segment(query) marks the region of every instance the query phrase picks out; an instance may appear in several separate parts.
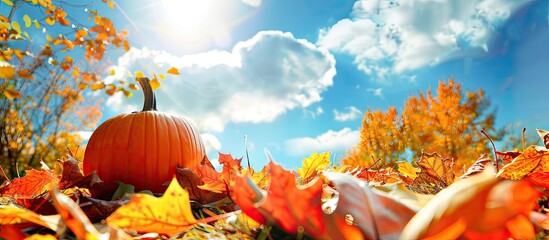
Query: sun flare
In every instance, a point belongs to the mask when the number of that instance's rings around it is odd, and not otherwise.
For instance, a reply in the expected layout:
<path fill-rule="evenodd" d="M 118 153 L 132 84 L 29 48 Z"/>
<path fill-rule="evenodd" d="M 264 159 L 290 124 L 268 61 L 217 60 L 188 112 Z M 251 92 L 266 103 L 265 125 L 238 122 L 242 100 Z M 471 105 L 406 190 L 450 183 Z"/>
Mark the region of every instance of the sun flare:
<path fill-rule="evenodd" d="M 162 2 L 166 13 L 166 17 L 176 25 L 181 28 L 185 30 L 195 30 L 208 26 L 211 19 L 211 1 L 207 0 L 163 0 Z"/>

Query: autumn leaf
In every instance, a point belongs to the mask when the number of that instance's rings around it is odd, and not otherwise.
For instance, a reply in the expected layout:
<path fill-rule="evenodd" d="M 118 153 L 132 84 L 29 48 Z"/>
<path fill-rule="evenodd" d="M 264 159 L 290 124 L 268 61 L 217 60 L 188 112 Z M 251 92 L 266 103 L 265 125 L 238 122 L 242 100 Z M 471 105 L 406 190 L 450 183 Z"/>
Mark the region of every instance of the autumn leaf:
<path fill-rule="evenodd" d="M 85 214 L 80 208 L 72 199 L 60 192 L 58 188 L 54 188 L 52 191 L 52 199 L 55 207 L 61 216 L 67 226 L 68 226 L 78 239 L 99 239 L 100 234 L 96 228 L 93 225 Z"/>
<path fill-rule="evenodd" d="M 23 96 L 20 92 L 20 91 L 12 89 L 6 89 L 4 92 L 4 96 L 9 99 L 11 100 L 23 97 Z"/>
<path fill-rule="evenodd" d="M 0 78 L 9 79 L 13 79 L 15 75 L 15 71 L 14 67 L 8 64 L 5 63 L 0 65 Z"/>
<path fill-rule="evenodd" d="M 457 239 L 461 236 L 482 236 L 490 238 L 499 238 L 507 234 L 514 237 L 530 236 L 534 233 L 523 232 L 519 236 L 508 226 L 520 215 L 528 215 L 535 206 L 538 193 L 526 181 L 502 181 L 495 177 L 493 167 L 478 174 L 458 181 L 440 192 L 423 208 L 413 217 L 403 230 L 401 239 L 421 239 L 425 238 L 440 239 Z"/>
<path fill-rule="evenodd" d="M 326 227 L 322 220 L 324 214 L 321 207 L 321 200 L 323 181 L 318 179 L 305 186 L 298 188 L 296 185 L 296 178 L 294 174 L 282 168 L 280 165 L 271 162 L 268 164 L 271 178 L 277 181 L 271 181 L 267 194 L 256 186 L 249 178 L 237 178 L 234 188 L 234 200 L 248 216 L 252 217 L 256 221 L 260 223 L 267 221 L 271 221 L 279 225 L 282 229 L 291 234 L 297 233 L 299 228 L 303 228 L 306 234 L 315 237 L 324 235 L 326 231 Z"/>
<path fill-rule="evenodd" d="M 421 169 L 414 167 L 411 163 L 407 162 L 402 162 L 402 161 L 396 163 L 397 169 L 397 171 L 407 177 L 411 178 L 412 180 L 416 178 L 417 177 L 417 173 L 421 171 Z"/>
<path fill-rule="evenodd" d="M 303 183 L 306 183 L 316 176 L 323 170 L 327 168 L 330 164 L 330 158 L 331 152 L 325 152 L 320 154 L 313 152 L 310 156 L 302 160 L 302 168 L 297 168 L 297 172 L 299 176 L 303 181 Z"/>
<path fill-rule="evenodd" d="M 417 161 L 418 166 L 428 175 L 436 179 L 441 181 L 444 186 L 448 186 L 453 183 L 455 177 L 454 168 L 454 163 L 453 159 L 446 158 L 445 160 L 441 155 L 435 153 L 423 153 L 419 161 Z"/>
<path fill-rule="evenodd" d="M 465 174 L 460 177 L 462 179 L 467 177 L 481 173 L 485 168 L 485 166 L 493 162 L 492 161 L 492 160 L 483 155 L 470 166 Z"/>
<path fill-rule="evenodd" d="M 175 75 L 179 75 L 180 73 L 178 69 L 174 67 L 170 67 L 172 68 L 168 69 L 166 73 Z"/>
<path fill-rule="evenodd" d="M 535 168 L 539 165 L 541 161 L 545 162 L 549 162 L 549 151 L 545 147 L 537 146 L 530 146 L 523 151 L 521 155 L 517 156 L 512 162 L 504 166 L 498 173 L 498 177 L 506 179 L 515 180 L 521 179 L 531 172 Z"/>
<path fill-rule="evenodd" d="M 271 179 L 270 174 L 268 170 L 268 165 L 265 165 L 262 169 L 261 171 L 257 172 L 252 168 L 247 168 L 242 170 L 242 173 L 246 175 L 251 178 L 252 181 L 261 189 L 267 189 L 270 183 Z"/>
<path fill-rule="evenodd" d="M 197 171 L 201 177 L 202 180 L 204 184 L 197 187 L 204 190 L 206 190 L 211 191 L 217 193 L 221 193 L 227 190 L 228 182 L 226 184 L 222 177 L 221 173 L 218 172 L 214 169 L 208 166 L 202 165 L 198 166 L 197 167 Z"/>
<path fill-rule="evenodd" d="M 23 19 L 25 27 L 28 28 L 32 25 L 32 21 L 30 17 L 28 16 L 30 15 L 25 14 L 24 16 L 23 14 Z"/>
<path fill-rule="evenodd" d="M 527 177 L 532 183 L 533 185 L 549 189 L 549 172 L 534 172 L 529 174 L 528 173 Z"/>
<path fill-rule="evenodd" d="M 63 170 L 61 177 L 59 181 L 59 188 L 64 189 L 73 187 L 88 188 L 93 187 L 93 185 L 97 183 L 102 182 L 96 174 L 95 172 L 92 173 L 86 176 L 84 176 L 79 166 L 79 162 L 71 156 L 67 155 L 68 159 L 62 162 Z"/>
<path fill-rule="evenodd" d="M 0 195 L 5 196 L 12 196 L 18 199 L 29 199 L 48 191 L 59 181 L 53 174 L 51 171 L 43 170 L 38 170 L 32 169 L 30 170 L 26 170 L 25 176 L 20 178 L 16 178 L 0 189 Z"/>
<path fill-rule="evenodd" d="M 512 162 L 515 158 L 521 154 L 521 152 L 513 151 L 502 152 L 496 151 L 496 155 L 503 160 L 503 166 L 504 166 Z"/>
<path fill-rule="evenodd" d="M 23 223 L 30 222 L 37 224 L 52 230 L 56 231 L 63 228 L 62 220 L 60 215 L 53 215 L 45 216 L 37 214 L 30 210 L 17 207 L 10 205 L 0 207 L 0 225 L 10 225 Z"/>
<path fill-rule="evenodd" d="M 332 207 L 333 211 L 324 217 L 325 224 L 327 227 L 327 232 L 331 239 L 397 239 L 403 229 L 416 212 L 413 208 L 401 203 L 396 199 L 384 193 L 371 188 L 358 179 L 346 174 L 326 172 L 322 174 L 331 182 L 338 193 L 337 205 Z M 352 219 L 351 224 L 343 222 L 346 217 Z"/>
<path fill-rule="evenodd" d="M 205 190 L 198 187 L 204 184 L 201 177 L 190 168 L 179 168 L 179 166 L 176 170 L 176 177 L 181 187 L 188 191 L 190 199 L 197 200 L 200 204 L 205 204 L 217 201 L 227 197 L 227 195 L 222 193 Z"/>
<path fill-rule="evenodd" d="M 150 84 L 153 91 L 159 88 L 160 86 L 161 88 L 162 83 L 159 81 L 158 80 L 155 75 L 153 78 L 153 79 L 150 80 Z"/>
<path fill-rule="evenodd" d="M 549 148 L 549 131 L 544 130 L 540 129 L 536 129 L 538 134 L 542 140 L 544 144 L 545 147 L 548 148 Z"/>
<path fill-rule="evenodd" d="M 126 230 L 133 230 L 139 232 L 155 232 L 171 236 L 181 232 L 193 226 L 197 221 L 192 214 L 190 204 L 188 192 L 182 188 L 174 177 L 163 196 L 158 198 L 145 194 L 138 194 L 132 195 L 129 203 L 119 208 L 110 216 L 106 220 L 107 224 L 116 226 Z"/>
<path fill-rule="evenodd" d="M 241 164 L 242 159 L 235 159 L 229 154 L 218 153 L 219 157 L 218 161 L 222 166 L 222 172 L 220 173 L 215 170 L 209 161 L 210 160 L 205 159 L 202 164 L 196 167 L 198 173 L 202 178 L 204 184 L 198 187 L 201 189 L 210 191 L 218 193 L 224 192 L 226 193 L 231 185 L 230 183 L 234 178 L 234 173 L 240 173 L 242 169 Z"/>

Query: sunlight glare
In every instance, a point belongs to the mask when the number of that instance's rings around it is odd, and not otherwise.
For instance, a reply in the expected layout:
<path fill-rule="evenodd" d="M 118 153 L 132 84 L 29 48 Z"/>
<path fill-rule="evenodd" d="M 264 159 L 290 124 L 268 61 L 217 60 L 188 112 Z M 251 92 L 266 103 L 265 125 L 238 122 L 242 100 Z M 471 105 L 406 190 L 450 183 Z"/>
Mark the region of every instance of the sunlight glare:
<path fill-rule="evenodd" d="M 211 0 L 163 0 L 163 5 L 167 15 L 170 21 L 184 30 L 197 30 L 204 27 L 209 24 L 209 21 L 211 17 Z"/>

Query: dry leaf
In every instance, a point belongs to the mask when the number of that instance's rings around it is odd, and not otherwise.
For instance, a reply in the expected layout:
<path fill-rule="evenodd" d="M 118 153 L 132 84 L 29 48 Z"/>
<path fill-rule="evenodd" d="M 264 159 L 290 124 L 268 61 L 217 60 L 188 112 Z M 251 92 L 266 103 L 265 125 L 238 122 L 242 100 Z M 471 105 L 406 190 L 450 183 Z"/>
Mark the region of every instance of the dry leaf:
<path fill-rule="evenodd" d="M 421 169 L 414 167 L 411 163 L 407 162 L 402 162 L 402 161 L 396 163 L 398 172 L 399 172 L 405 176 L 411 178 L 412 180 L 416 178 L 417 177 L 417 173 L 421 171 Z"/>
<path fill-rule="evenodd" d="M 170 67 L 172 68 L 168 69 L 166 73 L 170 74 L 179 75 L 180 73 L 178 69 L 174 67 Z"/>
<path fill-rule="evenodd" d="M 515 180 L 521 179 L 531 172 L 541 161 L 545 162 L 549 162 L 549 151 L 545 147 L 537 146 L 530 146 L 524 150 L 521 155 L 517 156 L 512 162 L 504 166 L 498 173 L 498 177 L 506 179 Z"/>
<path fill-rule="evenodd" d="M 67 226 L 68 226 L 78 239 L 99 239 L 100 234 L 90 221 L 85 214 L 75 202 L 67 196 L 61 193 L 57 187 L 52 190 L 52 199 L 55 207 L 61 216 Z"/>
<path fill-rule="evenodd" d="M 0 225 L 10 225 L 28 222 L 34 223 L 55 231 L 63 228 L 64 226 L 62 219 L 60 215 L 53 215 L 45 216 L 37 214 L 30 210 L 16 207 L 9 205 L 0 207 Z"/>
<path fill-rule="evenodd" d="M 453 183 L 455 177 L 454 168 L 454 159 L 444 158 L 440 155 L 436 153 L 422 153 L 421 159 L 417 163 L 423 171 L 428 175 L 440 181 L 444 186 L 444 187 L 448 186 Z"/>

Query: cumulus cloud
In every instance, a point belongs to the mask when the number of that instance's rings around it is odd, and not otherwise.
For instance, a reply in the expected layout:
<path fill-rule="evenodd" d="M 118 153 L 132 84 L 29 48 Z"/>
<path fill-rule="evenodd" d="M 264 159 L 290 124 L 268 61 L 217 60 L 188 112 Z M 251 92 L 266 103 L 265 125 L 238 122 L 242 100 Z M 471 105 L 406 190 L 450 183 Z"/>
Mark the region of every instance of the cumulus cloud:
<path fill-rule="evenodd" d="M 290 34 L 277 31 L 264 31 L 256 34 L 253 38 L 237 43 L 231 51 L 213 51 L 192 55 L 176 56 L 167 52 L 133 48 L 118 59 L 118 65 L 113 67 L 119 75 L 109 76 L 107 81 L 125 80 L 132 79 L 131 73 L 139 70 L 152 77 L 152 72 L 162 73 L 171 66 L 178 68 L 182 75 L 176 76 L 170 75 L 162 82 L 163 86 L 156 91 L 158 109 L 167 112 L 176 112 L 193 120 L 202 131 L 222 131 L 227 123 L 253 123 L 270 122 L 289 110 L 306 107 L 322 100 L 321 94 L 333 84 L 333 78 L 336 74 L 334 58 L 330 53 L 305 40 L 297 39 Z M 135 94 L 131 99 L 122 99 L 122 94 L 110 98 L 106 103 L 110 108 L 125 112 L 138 110 L 142 104 L 141 94 Z"/>
<path fill-rule="evenodd" d="M 354 120 L 361 117 L 362 116 L 362 112 L 357 108 L 353 106 L 351 106 L 345 108 L 343 112 L 342 110 L 341 112 L 335 109 L 333 111 L 335 120 L 338 121 L 347 121 Z"/>
<path fill-rule="evenodd" d="M 212 156 L 217 156 L 217 154 L 215 153 L 219 152 L 222 146 L 221 142 L 219 141 L 217 137 L 212 134 L 208 133 L 202 133 L 200 135 L 203 141 L 207 155 Z"/>
<path fill-rule="evenodd" d="M 388 75 L 416 69 L 422 67 L 439 63 L 449 59 L 467 55 L 473 55 L 488 51 L 488 42 L 495 28 L 507 19 L 519 8 L 530 1 L 526 0 L 509 1 L 505 0 L 438 1 L 410 0 L 395 1 L 391 0 L 374 1 L 370 0 L 357 0 L 349 17 L 341 20 L 329 28 L 320 30 L 317 44 L 334 52 L 348 54 L 355 57 L 354 62 L 358 69 L 380 80 L 385 79 Z"/>
<path fill-rule="evenodd" d="M 351 130 L 350 128 L 344 128 L 338 131 L 330 130 L 316 137 L 306 137 L 290 139 L 285 142 L 285 151 L 288 155 L 295 156 L 307 156 L 314 152 L 344 152 L 351 147 L 355 145 L 359 142 L 359 132 L 355 130 Z"/>

